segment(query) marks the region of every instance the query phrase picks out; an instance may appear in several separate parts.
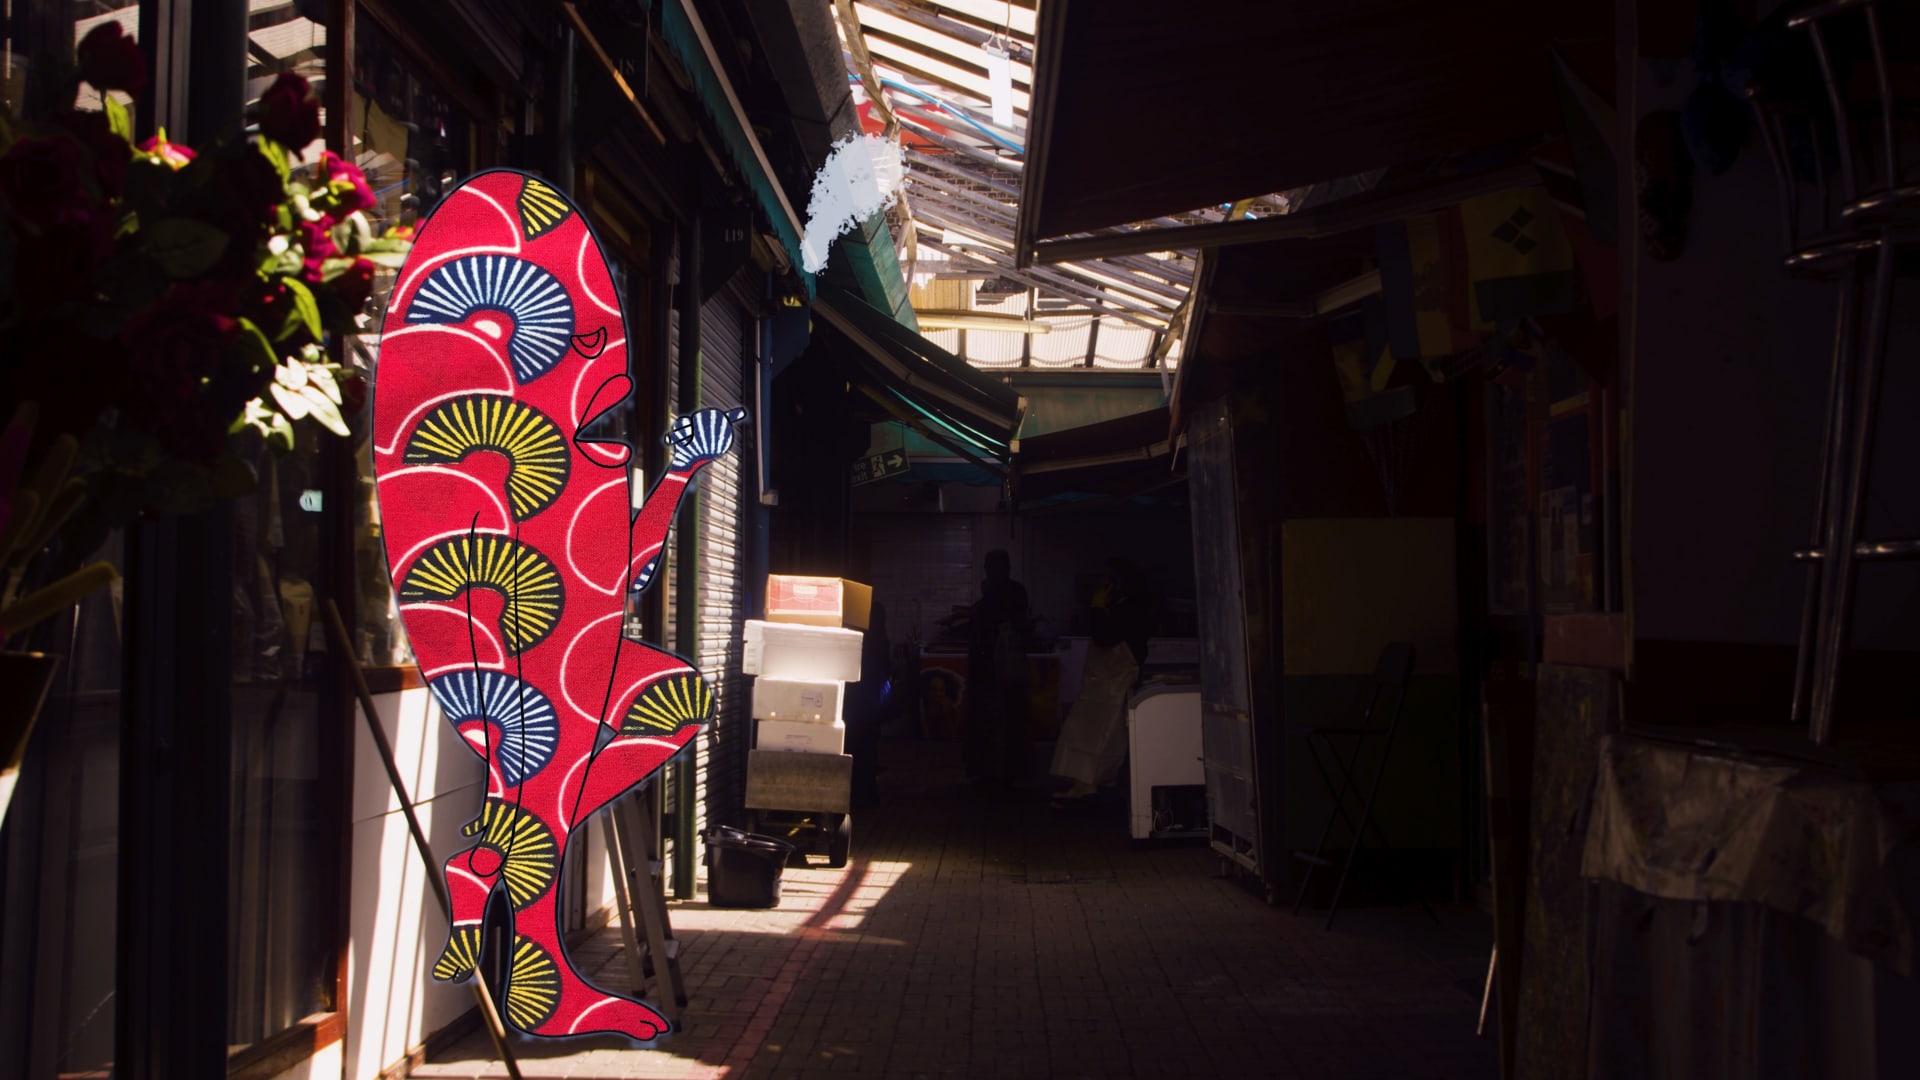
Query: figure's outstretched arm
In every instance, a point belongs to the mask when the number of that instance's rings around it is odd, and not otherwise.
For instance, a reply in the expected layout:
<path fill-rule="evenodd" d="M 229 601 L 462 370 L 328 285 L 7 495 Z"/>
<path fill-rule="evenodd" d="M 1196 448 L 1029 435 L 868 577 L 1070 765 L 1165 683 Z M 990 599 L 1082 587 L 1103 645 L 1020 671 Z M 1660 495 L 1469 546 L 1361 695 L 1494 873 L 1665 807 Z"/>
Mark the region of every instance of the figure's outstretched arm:
<path fill-rule="evenodd" d="M 730 451 L 735 437 L 734 426 L 747 418 L 745 409 L 720 410 L 711 408 L 698 410 L 673 422 L 662 440 L 670 447 L 669 470 L 654 486 L 632 520 L 632 586 L 642 591 L 651 584 L 671 525 L 682 498 L 700 469 Z"/>

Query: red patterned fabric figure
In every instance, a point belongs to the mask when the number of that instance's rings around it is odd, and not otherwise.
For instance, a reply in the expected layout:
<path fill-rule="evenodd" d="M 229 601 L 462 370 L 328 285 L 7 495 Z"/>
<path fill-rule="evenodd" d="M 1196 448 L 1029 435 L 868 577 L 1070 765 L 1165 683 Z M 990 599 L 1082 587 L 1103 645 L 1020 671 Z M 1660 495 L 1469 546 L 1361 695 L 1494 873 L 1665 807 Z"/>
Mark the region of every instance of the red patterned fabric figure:
<path fill-rule="evenodd" d="M 582 440 L 582 429 L 629 396 L 628 345 L 620 304 L 605 257 L 584 219 L 563 195 L 528 173 L 497 170 L 477 174 L 449 193 L 420 229 L 387 308 L 375 386 L 374 460 L 387 555 L 404 624 L 423 675 L 446 717 L 487 767 L 487 796 L 478 817 L 464 828 L 474 845 L 446 860 L 452 933 L 433 973 L 442 980 L 470 979 L 479 962 L 482 918 L 490 895 L 502 890 L 514 916 L 505 1018 L 521 1031 L 548 1037 L 612 1031 L 645 1041 L 668 1031 L 668 1021 L 643 1003 L 598 990 L 576 972 L 562 944 L 557 882 L 568 844 L 596 811 L 645 779 L 690 742 L 713 711 L 709 685 L 685 658 L 623 638 L 626 593 L 649 586 L 679 500 L 702 466 L 729 451 L 742 411 L 703 410 L 677 420 L 666 435 L 671 465 L 635 514 L 629 490 L 629 445 Z"/>

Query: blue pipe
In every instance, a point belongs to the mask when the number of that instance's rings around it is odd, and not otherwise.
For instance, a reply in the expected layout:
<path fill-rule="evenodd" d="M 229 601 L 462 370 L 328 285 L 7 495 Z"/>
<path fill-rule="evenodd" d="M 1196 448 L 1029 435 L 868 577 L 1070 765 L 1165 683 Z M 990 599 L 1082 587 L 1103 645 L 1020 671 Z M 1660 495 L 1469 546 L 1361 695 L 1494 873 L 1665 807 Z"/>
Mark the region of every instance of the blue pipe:
<path fill-rule="evenodd" d="M 1024 155 L 1024 147 L 1004 138 L 986 126 L 934 96 L 918 89 L 892 80 L 881 78 L 880 82 L 882 86 L 911 95 L 929 103 L 973 128 L 984 137 L 1002 147 Z M 849 74 L 850 83 L 861 83 L 858 75 Z"/>

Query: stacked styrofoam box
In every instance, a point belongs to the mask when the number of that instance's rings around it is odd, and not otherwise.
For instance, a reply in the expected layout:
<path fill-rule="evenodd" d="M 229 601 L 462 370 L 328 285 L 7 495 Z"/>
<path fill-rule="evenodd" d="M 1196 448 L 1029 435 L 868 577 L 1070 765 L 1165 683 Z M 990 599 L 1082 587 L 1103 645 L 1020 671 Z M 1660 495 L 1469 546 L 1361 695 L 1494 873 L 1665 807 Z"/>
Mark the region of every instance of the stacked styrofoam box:
<path fill-rule="evenodd" d="M 798 752 L 843 754 L 845 742 L 843 711 L 847 683 L 860 680 L 863 634 L 840 624 L 847 618 L 847 590 L 864 588 L 834 579 L 789 578 L 777 575 L 769 579 L 769 621 L 749 620 L 745 628 L 744 673 L 755 676 L 751 712 L 758 724 L 755 748 Z M 864 624 L 864 610 L 856 617 Z"/>

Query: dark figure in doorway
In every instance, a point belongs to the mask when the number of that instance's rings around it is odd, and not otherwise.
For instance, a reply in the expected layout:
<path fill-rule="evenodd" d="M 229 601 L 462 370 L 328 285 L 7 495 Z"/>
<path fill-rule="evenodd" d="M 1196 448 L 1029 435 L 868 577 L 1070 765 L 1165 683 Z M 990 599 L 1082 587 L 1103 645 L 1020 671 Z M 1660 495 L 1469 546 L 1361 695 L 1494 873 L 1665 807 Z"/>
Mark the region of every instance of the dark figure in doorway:
<path fill-rule="evenodd" d="M 855 811 L 870 809 L 878 804 L 877 776 L 880 735 L 884 723 L 891 671 L 891 646 L 887 634 L 885 608 L 876 600 L 871 606 L 868 628 L 863 632 L 861 680 L 848 688 L 847 715 L 847 747 L 853 762 L 851 802 Z"/>
<path fill-rule="evenodd" d="M 987 554 L 981 595 L 971 611 L 968 663 L 966 764 L 970 778 L 981 783 L 1017 784 L 1026 780 L 1030 753 L 1027 652 L 1028 595 L 1023 585 L 1012 579 L 1009 554 L 997 549 Z"/>
<path fill-rule="evenodd" d="M 1147 656 L 1152 617 L 1152 601 L 1137 571 L 1129 561 L 1117 558 L 1110 562 L 1107 580 L 1092 596 L 1091 639 L 1081 691 L 1063 724 L 1050 772 L 1072 783 L 1055 798 L 1057 806 L 1090 796 L 1117 781 L 1127 750 L 1127 702 Z"/>

